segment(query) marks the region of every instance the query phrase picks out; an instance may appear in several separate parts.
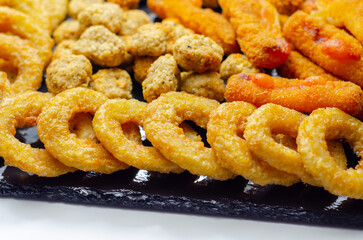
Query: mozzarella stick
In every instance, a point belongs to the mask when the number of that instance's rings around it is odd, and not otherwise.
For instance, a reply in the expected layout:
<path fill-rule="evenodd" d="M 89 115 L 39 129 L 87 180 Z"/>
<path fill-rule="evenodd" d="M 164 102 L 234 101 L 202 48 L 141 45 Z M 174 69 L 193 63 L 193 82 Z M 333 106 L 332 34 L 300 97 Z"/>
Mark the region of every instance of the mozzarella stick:
<path fill-rule="evenodd" d="M 244 74 L 234 75 L 228 80 L 225 92 L 225 98 L 228 102 L 235 101 L 243 101 L 251 103 L 258 107 L 267 103 L 273 103 L 305 113 L 309 113 L 318 108 L 332 107 L 336 107 L 349 114 L 356 115 L 362 110 L 363 98 L 363 92 L 360 87 L 350 82 L 342 81 L 329 81 L 325 78 L 320 76 L 308 78 L 304 80 L 274 77 L 264 74 L 250 74 Z"/>
<path fill-rule="evenodd" d="M 278 14 L 275 7 L 265 0 L 258 0 L 254 1 L 244 0 L 220 0 L 219 2 L 222 8 L 224 14 L 230 21 L 236 33 L 238 42 L 242 51 L 256 67 L 267 68 L 274 68 L 286 61 L 290 53 L 291 49 L 288 43 L 283 39 Z"/>

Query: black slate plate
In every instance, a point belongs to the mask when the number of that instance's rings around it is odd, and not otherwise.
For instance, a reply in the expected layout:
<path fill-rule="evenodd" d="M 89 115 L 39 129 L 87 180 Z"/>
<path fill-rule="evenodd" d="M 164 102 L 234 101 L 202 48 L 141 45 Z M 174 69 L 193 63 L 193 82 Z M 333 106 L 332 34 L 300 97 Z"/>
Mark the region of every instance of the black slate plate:
<path fill-rule="evenodd" d="M 80 171 L 55 178 L 43 178 L 25 173 L 16 168 L 4 166 L 2 159 L 0 157 L 0 196 L 4 197 L 73 203 L 78 204 L 87 204 L 126 208 L 220 216 L 282 222 L 315 225 L 363 229 L 363 201 L 334 196 L 320 188 L 310 186 L 299 183 L 291 187 L 273 186 L 261 187 L 250 182 L 241 177 L 223 182 L 217 181 L 201 176 L 195 176 L 188 173 L 177 174 L 163 174 L 141 170 L 133 168 L 107 175 L 90 172 L 86 173 Z M 39 140 L 35 128 L 17 130 L 17 138 L 23 142 L 28 143 L 34 147 L 43 148 L 42 144 Z M 349 146 L 345 145 L 350 163 L 353 167 L 357 160 L 350 150 Z M 141 86 L 134 82 L 133 95 L 140 100 Z M 46 91 L 45 85 L 40 91 Z M 148 144 L 146 139 L 143 143 Z"/>

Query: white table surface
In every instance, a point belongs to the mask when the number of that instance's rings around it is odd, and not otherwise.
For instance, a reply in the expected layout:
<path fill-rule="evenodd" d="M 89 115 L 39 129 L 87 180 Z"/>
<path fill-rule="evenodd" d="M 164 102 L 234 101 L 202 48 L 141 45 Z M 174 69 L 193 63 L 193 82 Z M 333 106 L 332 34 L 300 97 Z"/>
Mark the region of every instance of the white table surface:
<path fill-rule="evenodd" d="M 218 217 L 209 217 L 190 215 L 165 213 L 89 206 L 22 200 L 0 198 L 0 239 L 19 239 L 23 236 L 27 239 L 111 239 L 123 239 L 127 237 L 134 239 L 181 239 L 185 240 L 198 239 L 218 240 L 223 239 L 246 239 L 250 240 L 259 239 L 280 240 L 287 239 L 291 240 L 300 239 L 327 239 L 331 240 L 340 239 L 363 239 L 363 231 L 322 227 L 318 227 L 244 220 Z"/>

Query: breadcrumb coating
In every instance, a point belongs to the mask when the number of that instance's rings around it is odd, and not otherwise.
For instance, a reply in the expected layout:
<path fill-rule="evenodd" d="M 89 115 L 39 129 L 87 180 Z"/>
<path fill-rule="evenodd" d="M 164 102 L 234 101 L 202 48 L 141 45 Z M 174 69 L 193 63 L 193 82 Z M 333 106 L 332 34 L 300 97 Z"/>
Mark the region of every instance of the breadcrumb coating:
<path fill-rule="evenodd" d="M 132 35 L 136 33 L 138 28 L 143 25 L 150 23 L 151 23 L 150 16 L 149 18 L 148 14 L 141 10 L 128 10 L 130 11 L 125 11 L 123 14 L 122 28 L 120 32 L 121 35 Z"/>
<path fill-rule="evenodd" d="M 104 0 L 70 0 L 69 4 L 68 5 L 68 14 L 71 18 L 76 19 L 77 19 L 78 15 L 80 12 L 88 7 L 93 4 L 100 4 L 104 3 Z"/>
<path fill-rule="evenodd" d="M 82 34 L 79 40 L 74 43 L 73 47 L 73 51 L 77 54 L 81 54 L 85 56 L 90 59 L 93 63 L 101 66 L 114 67 L 119 65 L 126 61 L 128 56 L 127 51 L 127 43 L 122 39 L 110 31 L 104 26 L 99 25 L 90 27 Z"/>
<path fill-rule="evenodd" d="M 232 54 L 227 57 L 221 64 L 219 71 L 223 80 L 227 81 L 230 76 L 241 73 L 257 73 L 261 71 L 258 68 L 254 67 L 252 63 L 247 59 L 245 55 L 236 53 L 237 54 Z"/>
<path fill-rule="evenodd" d="M 147 76 L 148 71 L 153 62 L 158 58 L 154 57 L 136 57 L 134 63 L 133 69 L 134 73 L 134 76 L 135 80 L 141 84 Z"/>
<path fill-rule="evenodd" d="M 224 53 L 222 48 L 210 38 L 196 34 L 191 35 L 187 35 L 182 37 L 175 42 L 173 49 L 173 54 L 179 66 L 188 71 L 194 71 L 200 73 L 207 71 L 218 71 L 221 63 L 222 59 Z"/>
<path fill-rule="evenodd" d="M 62 22 L 55 30 L 53 33 L 53 37 L 55 41 L 56 44 L 58 44 L 65 40 L 78 40 L 82 32 L 80 28 L 80 23 L 76 20 L 69 20 Z"/>
<path fill-rule="evenodd" d="M 224 82 L 220 77 L 220 74 L 216 72 L 208 72 L 200 74 L 195 73 L 189 72 L 191 73 L 183 72 L 181 74 L 181 79 L 180 90 L 191 94 L 216 100 L 220 102 L 224 100 L 224 91 L 225 87 Z"/>
<path fill-rule="evenodd" d="M 46 82 L 48 89 L 49 93 L 57 94 L 68 89 L 79 87 L 87 87 L 91 79 L 92 71 L 92 66 L 90 62 L 87 58 L 82 55 L 64 55 L 51 62 L 46 71 Z"/>
<path fill-rule="evenodd" d="M 95 74 L 92 75 L 92 79 L 90 85 L 93 90 L 98 91 L 102 93 L 106 96 L 111 99 L 116 98 L 124 98 L 128 99 L 132 98 L 131 92 L 132 90 L 132 83 L 131 78 L 128 73 L 124 70 L 116 68 L 111 68 L 109 69 L 104 69 L 100 70 Z"/>
<path fill-rule="evenodd" d="M 142 82 L 143 92 L 144 99 L 148 102 L 150 102 L 155 99 L 159 97 L 163 93 L 165 93 L 177 90 L 180 77 L 179 69 L 175 60 L 173 56 L 169 54 L 160 57 L 153 63 L 149 69 L 146 79 Z"/>

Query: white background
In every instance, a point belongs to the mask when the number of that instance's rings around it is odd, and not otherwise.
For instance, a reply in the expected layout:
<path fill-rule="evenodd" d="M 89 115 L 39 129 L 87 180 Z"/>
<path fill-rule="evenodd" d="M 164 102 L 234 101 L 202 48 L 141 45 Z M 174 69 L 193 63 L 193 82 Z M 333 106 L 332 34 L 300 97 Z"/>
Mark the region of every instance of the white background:
<path fill-rule="evenodd" d="M 277 239 L 281 240 L 286 239 L 292 240 L 299 239 L 327 239 L 331 240 L 340 239 L 363 239 L 363 231 L 322 227 L 318 227 L 288 224 L 274 223 L 217 217 L 211 217 L 144 211 L 67 204 L 0 198 L 0 239 L 18 239 L 22 237 L 29 239 L 121 239 L 128 237 L 134 239 L 153 239 L 157 240 L 176 239 L 190 240 L 195 239 L 221 240 L 228 239 L 246 239 L 250 240 L 259 239 Z"/>

